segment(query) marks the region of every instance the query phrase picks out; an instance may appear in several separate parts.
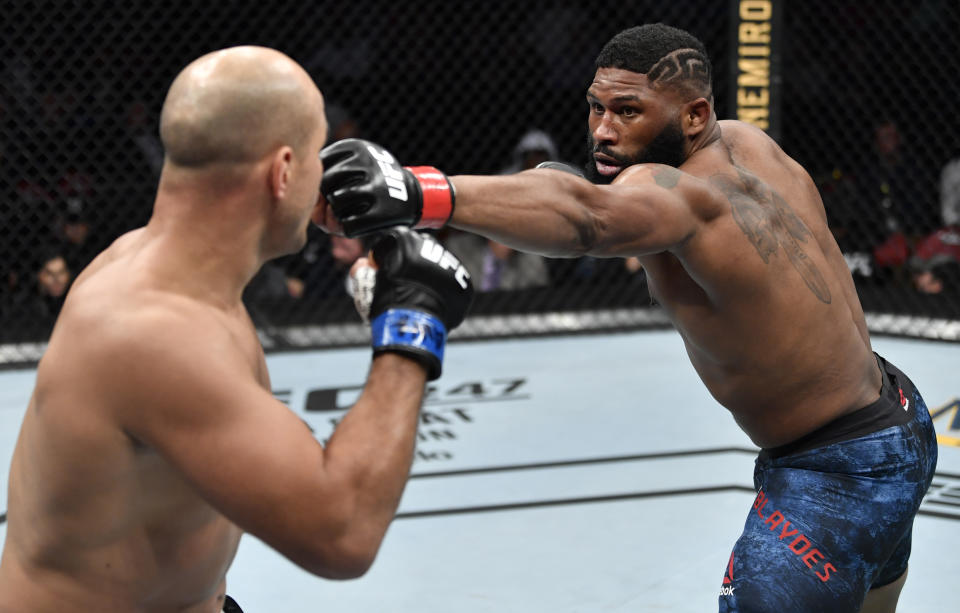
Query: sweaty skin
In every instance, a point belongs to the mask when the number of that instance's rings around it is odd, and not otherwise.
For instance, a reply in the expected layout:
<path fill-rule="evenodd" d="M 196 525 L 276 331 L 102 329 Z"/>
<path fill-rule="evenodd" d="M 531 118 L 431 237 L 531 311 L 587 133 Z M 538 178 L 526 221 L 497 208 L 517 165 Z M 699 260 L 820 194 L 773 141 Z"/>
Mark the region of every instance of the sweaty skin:
<path fill-rule="evenodd" d="M 9 486 L 8 529 L 0 567 L 0 612 L 211 613 L 222 610 L 226 575 L 243 531 L 249 531 L 310 572 L 335 578 L 359 576 L 370 566 L 397 505 L 410 468 L 426 372 L 419 364 L 391 353 L 375 357 L 364 392 L 324 448 L 295 414 L 272 396 L 262 348 L 241 299 L 243 288 L 265 261 L 303 247 L 323 168 L 317 155 L 326 138 L 322 96 L 306 72 L 287 57 L 270 49 L 239 47 L 207 55 L 187 67 L 174 82 L 164 106 L 160 129 L 168 153 L 149 225 L 120 238 L 77 277 L 41 362 L 13 457 Z"/>
<path fill-rule="evenodd" d="M 615 68 L 600 68 L 588 91 L 592 140 L 614 156 L 596 153 L 597 173 L 616 177 L 610 185 L 595 185 L 569 174 L 545 169 L 498 177 L 453 176 L 457 197 L 452 224 L 522 250 L 553 256 L 639 257 L 647 274 L 650 289 L 680 332 L 691 361 L 707 388 L 758 446 L 768 448 L 791 442 L 840 416 L 877 400 L 882 379 L 871 349 L 864 317 L 845 261 L 829 230 L 821 198 L 809 174 L 761 130 L 738 121 L 717 121 L 710 102 L 649 82 L 646 75 Z M 678 168 L 656 164 L 619 165 L 616 158 L 637 154 L 671 124 L 678 124 L 683 137 L 682 163 Z"/>

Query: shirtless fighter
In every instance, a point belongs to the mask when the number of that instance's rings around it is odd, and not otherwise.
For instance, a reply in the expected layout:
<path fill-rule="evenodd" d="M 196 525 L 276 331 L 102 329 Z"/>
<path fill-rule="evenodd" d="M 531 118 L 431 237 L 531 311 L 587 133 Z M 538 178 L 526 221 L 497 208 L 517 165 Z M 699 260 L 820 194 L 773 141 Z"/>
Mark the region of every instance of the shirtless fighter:
<path fill-rule="evenodd" d="M 372 251 L 378 268 L 370 312 L 375 331 L 374 354 L 365 389 L 323 448 L 297 416 L 272 396 L 263 351 L 241 299 L 243 288 L 266 260 L 301 249 L 317 203 L 323 166 L 318 156 L 327 132 L 322 96 L 308 74 L 286 55 L 263 47 L 237 47 L 202 56 L 175 78 L 162 110 L 160 130 L 166 156 L 150 223 L 118 239 L 83 272 L 72 287 L 37 372 L 36 384 L 13 456 L 9 485 L 8 531 L 0 565 L 0 613 L 83 611 L 103 613 L 209 613 L 241 610 L 225 593 L 225 578 L 243 530 L 253 534 L 308 571 L 324 577 L 345 578 L 361 575 L 371 565 L 400 499 L 412 462 L 419 408 L 427 379 L 439 376 L 446 331 L 461 322 L 473 290 L 455 260 L 430 239 L 406 229 L 390 231 Z M 424 334 L 407 335 L 411 326 Z"/>
<path fill-rule="evenodd" d="M 720 611 L 817 612 L 893 611 L 906 575 L 913 519 L 933 474 L 937 452 L 934 431 L 923 399 L 906 375 L 872 351 L 864 317 L 847 266 L 827 226 L 823 205 L 810 175 L 761 130 L 737 121 L 718 121 L 712 107 L 711 64 L 701 42 L 684 31 L 658 24 L 628 29 L 612 38 L 597 57 L 595 76 L 586 94 L 590 161 L 584 178 L 550 168 L 497 177 L 458 176 L 449 178 L 432 168 L 400 169 L 379 147 L 360 141 L 334 143 L 321 154 L 328 169 L 321 190 L 330 206 L 324 207 L 323 224 L 331 231 L 357 235 L 398 223 L 430 228 L 449 223 L 518 249 L 556 257 L 639 257 L 648 275 L 649 288 L 671 318 L 703 383 L 761 449 L 754 476 L 758 495 L 726 567 L 719 599 Z M 398 181 L 404 190 L 387 189 Z"/>

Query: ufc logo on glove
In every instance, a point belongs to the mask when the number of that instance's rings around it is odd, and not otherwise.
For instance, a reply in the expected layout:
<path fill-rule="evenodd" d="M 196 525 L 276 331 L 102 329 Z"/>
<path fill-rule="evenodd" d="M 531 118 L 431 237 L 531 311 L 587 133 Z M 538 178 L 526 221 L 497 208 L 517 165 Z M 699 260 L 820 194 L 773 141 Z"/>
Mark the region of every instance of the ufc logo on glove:
<path fill-rule="evenodd" d="M 438 243 L 425 237 L 421 249 L 421 256 L 425 259 L 435 263 L 442 268 L 455 271 L 455 279 L 462 288 L 466 289 L 469 276 L 465 268 L 453 254 Z"/>
<path fill-rule="evenodd" d="M 370 153 L 377 161 L 380 168 L 383 173 L 384 179 L 388 187 L 388 192 L 390 196 L 398 200 L 404 201 L 408 200 L 407 190 L 404 184 L 402 169 L 399 164 L 391 154 L 385 150 L 379 150 L 371 144 L 366 147 Z"/>

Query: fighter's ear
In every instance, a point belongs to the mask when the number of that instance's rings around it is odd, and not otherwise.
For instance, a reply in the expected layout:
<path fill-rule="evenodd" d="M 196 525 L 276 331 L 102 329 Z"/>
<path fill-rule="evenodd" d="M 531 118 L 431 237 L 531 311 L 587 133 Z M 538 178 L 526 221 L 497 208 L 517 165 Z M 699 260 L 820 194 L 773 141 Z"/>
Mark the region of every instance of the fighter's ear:
<path fill-rule="evenodd" d="M 707 98 L 699 97 L 687 103 L 684 108 L 682 119 L 684 133 L 689 136 L 694 136 L 706 128 L 712 112 L 712 104 Z"/>
<path fill-rule="evenodd" d="M 279 200 L 286 197 L 289 189 L 292 169 L 292 163 L 295 156 L 293 150 L 288 146 L 284 146 L 277 149 L 271 157 L 268 179 L 270 191 L 275 199 Z"/>

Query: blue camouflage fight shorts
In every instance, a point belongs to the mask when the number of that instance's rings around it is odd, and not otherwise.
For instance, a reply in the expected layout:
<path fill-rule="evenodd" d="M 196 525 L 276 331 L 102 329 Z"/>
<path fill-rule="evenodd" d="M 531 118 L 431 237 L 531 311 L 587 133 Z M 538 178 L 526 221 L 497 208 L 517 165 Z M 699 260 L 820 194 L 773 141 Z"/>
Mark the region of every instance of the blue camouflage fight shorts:
<path fill-rule="evenodd" d="M 785 447 L 761 451 L 756 461 L 754 483 L 757 493 L 742 533 L 731 554 L 721 586 L 719 604 L 720 613 L 847 613 L 859 611 L 868 590 L 894 582 L 905 572 L 910 552 L 913 521 L 933 476 L 937 458 L 936 435 L 927 406 L 911 381 L 898 369 L 877 356 L 885 381 L 878 401 L 841 418 Z"/>

